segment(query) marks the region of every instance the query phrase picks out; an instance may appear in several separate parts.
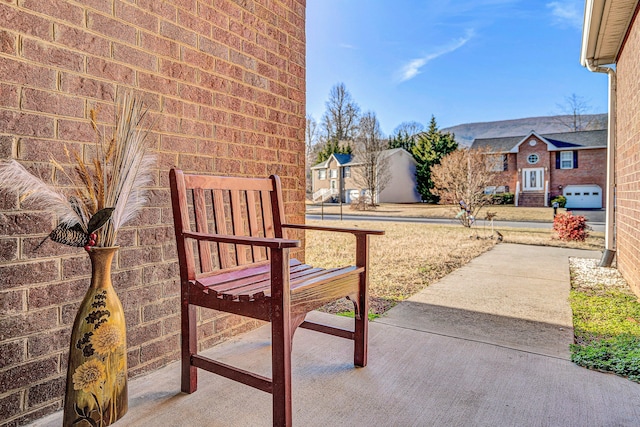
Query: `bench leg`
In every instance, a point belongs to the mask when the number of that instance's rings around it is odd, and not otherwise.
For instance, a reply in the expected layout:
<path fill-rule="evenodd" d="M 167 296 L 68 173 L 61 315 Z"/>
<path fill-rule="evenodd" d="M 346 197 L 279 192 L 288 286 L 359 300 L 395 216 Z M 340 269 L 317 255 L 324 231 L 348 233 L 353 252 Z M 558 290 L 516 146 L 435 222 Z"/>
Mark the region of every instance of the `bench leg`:
<path fill-rule="evenodd" d="M 181 312 L 181 362 L 182 366 L 181 373 L 181 391 L 187 393 L 192 393 L 196 391 L 197 387 L 197 368 L 191 365 L 191 355 L 197 353 L 196 317 L 196 307 L 188 304 L 188 300 L 183 299 L 182 303 Z"/>
<path fill-rule="evenodd" d="M 272 334 L 272 388 L 273 410 L 273 426 L 283 427 L 292 425 L 291 368 L 292 332 L 290 305 L 288 250 L 271 250 L 272 314 L 271 324 Z"/>
<path fill-rule="evenodd" d="M 369 235 L 358 235 L 356 238 L 356 262 L 357 266 L 366 268 L 360 275 L 357 307 L 359 311 L 355 317 L 354 350 L 354 365 L 363 367 L 367 366 L 368 333 L 368 313 L 369 309 L 368 298 L 368 276 L 369 262 L 368 257 Z"/>

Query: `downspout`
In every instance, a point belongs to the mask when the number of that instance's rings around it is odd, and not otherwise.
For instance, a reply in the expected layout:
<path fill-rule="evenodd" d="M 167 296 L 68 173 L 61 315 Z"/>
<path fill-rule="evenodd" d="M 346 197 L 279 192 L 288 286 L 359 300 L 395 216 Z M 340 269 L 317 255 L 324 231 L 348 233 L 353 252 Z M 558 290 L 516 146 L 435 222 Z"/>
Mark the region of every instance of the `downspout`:
<path fill-rule="evenodd" d="M 591 59 L 586 59 L 585 64 L 587 69 L 592 72 L 607 73 L 609 78 L 608 134 L 607 153 L 607 186 L 605 236 L 605 248 L 599 266 L 604 267 L 610 267 L 615 256 L 615 192 L 616 188 L 615 177 L 616 121 L 616 73 L 614 69 L 608 67 L 594 66 Z"/>

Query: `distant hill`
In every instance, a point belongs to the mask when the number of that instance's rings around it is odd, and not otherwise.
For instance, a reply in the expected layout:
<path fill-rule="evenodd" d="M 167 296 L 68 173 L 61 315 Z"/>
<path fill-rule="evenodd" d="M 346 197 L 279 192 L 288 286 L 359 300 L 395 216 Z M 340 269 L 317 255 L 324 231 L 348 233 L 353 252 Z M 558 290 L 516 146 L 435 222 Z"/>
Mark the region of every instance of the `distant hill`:
<path fill-rule="evenodd" d="M 463 124 L 441 129 L 441 131 L 453 133 L 458 144 L 462 146 L 470 146 L 475 138 L 484 138 L 514 136 L 526 135 L 533 130 L 541 134 L 567 132 L 572 130 L 563 123 L 571 123 L 572 116 L 555 116 L 535 117 L 500 121 L 472 123 Z M 607 113 L 602 114 L 590 114 L 582 116 L 584 122 L 589 123 L 588 130 L 606 129 L 607 125 Z"/>

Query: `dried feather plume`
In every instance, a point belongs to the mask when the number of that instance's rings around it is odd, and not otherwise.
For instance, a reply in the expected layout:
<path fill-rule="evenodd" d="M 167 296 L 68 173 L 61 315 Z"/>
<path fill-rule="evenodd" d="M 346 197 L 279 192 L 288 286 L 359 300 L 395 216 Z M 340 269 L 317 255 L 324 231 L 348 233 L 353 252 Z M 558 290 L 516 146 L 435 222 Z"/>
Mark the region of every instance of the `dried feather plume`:
<path fill-rule="evenodd" d="M 54 160 L 50 161 L 56 171 L 63 174 L 74 186 L 70 193 L 45 182 L 32 174 L 16 160 L 0 160 L 0 189 L 18 194 L 21 202 L 30 201 L 34 207 L 52 212 L 58 217 L 58 225 L 47 237 L 57 242 L 73 246 L 114 246 L 119 228 L 136 217 L 140 210 L 147 201 L 147 186 L 152 183 L 155 157 L 147 152 L 147 131 L 141 126 L 146 113 L 141 101 L 128 93 L 117 97 L 117 114 L 113 137 L 108 140 L 104 137 L 97 122 L 97 112 L 93 109 L 90 113 L 91 123 L 98 136 L 95 149 L 95 157 L 88 163 L 79 152 L 65 150 L 72 170 Z"/>

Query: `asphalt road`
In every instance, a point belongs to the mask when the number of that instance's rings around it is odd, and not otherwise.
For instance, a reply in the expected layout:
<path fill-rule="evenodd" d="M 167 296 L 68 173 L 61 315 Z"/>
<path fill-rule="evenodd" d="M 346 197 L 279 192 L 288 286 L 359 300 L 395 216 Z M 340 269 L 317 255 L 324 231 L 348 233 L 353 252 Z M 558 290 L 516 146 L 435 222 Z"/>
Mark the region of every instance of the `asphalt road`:
<path fill-rule="evenodd" d="M 342 220 L 353 221 L 378 221 L 401 222 L 439 224 L 460 224 L 457 220 L 445 218 L 425 218 L 403 217 L 370 216 L 364 215 L 351 215 L 346 214 L 342 215 Z M 509 221 L 502 221 L 494 220 L 494 229 L 500 229 L 501 227 L 512 228 L 532 228 L 551 229 L 553 225 L 551 221 L 547 222 L 531 222 Z M 606 226 L 601 222 L 587 222 L 594 232 L 604 232 Z M 339 220 L 341 215 L 333 214 L 324 214 L 324 220 Z M 306 217 L 309 220 L 319 220 L 323 219 L 321 215 L 317 214 L 307 214 Z M 490 226 L 489 221 L 479 220 L 475 225 L 479 227 Z"/>

